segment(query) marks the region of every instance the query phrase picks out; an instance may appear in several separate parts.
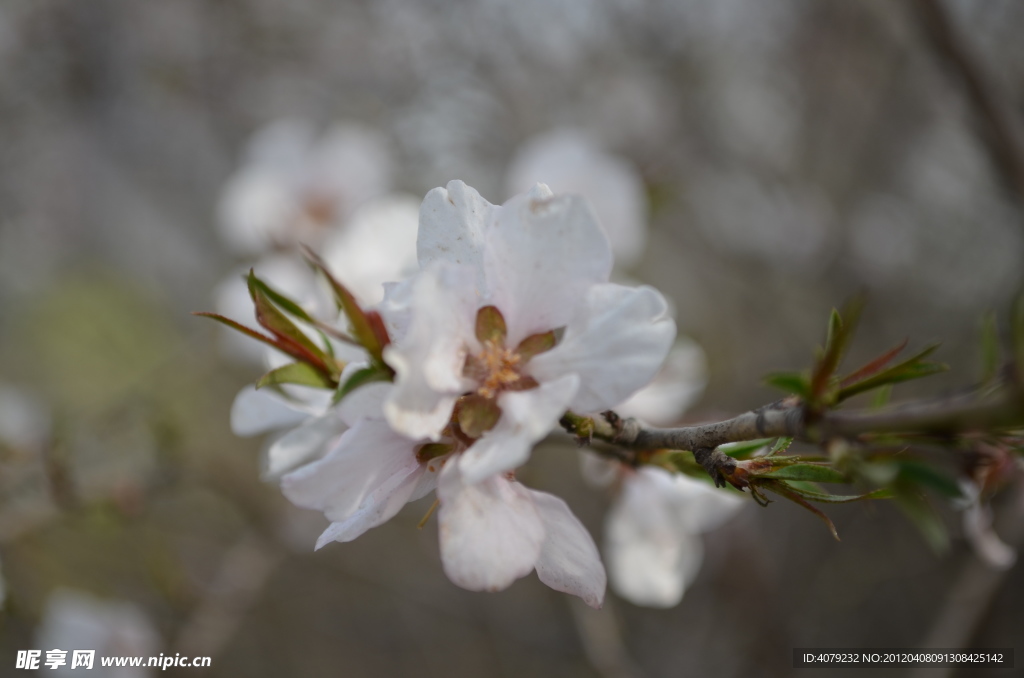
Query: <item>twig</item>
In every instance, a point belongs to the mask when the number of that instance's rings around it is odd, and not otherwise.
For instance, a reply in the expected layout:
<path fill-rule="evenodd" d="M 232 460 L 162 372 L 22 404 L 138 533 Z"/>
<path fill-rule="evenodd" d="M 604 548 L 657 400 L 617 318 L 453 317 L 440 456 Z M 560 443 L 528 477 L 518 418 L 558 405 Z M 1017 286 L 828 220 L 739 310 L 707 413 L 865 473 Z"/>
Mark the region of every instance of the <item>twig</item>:
<path fill-rule="evenodd" d="M 592 418 L 569 413 L 561 420 L 567 431 L 581 437 L 589 436 L 623 448 L 638 450 L 671 449 L 693 451 L 703 457 L 722 444 L 774 437 L 790 437 L 806 442 L 817 444 L 836 438 L 854 439 L 862 435 L 899 433 L 943 436 L 956 433 L 1005 429 L 1024 426 L 1024 391 L 1011 384 L 993 396 L 985 397 L 973 392 L 942 399 L 914 401 L 883 409 L 827 412 L 813 417 L 800 402 L 794 399 L 783 400 L 720 422 L 668 429 L 649 427 L 635 419 L 621 419 L 611 411 Z"/>

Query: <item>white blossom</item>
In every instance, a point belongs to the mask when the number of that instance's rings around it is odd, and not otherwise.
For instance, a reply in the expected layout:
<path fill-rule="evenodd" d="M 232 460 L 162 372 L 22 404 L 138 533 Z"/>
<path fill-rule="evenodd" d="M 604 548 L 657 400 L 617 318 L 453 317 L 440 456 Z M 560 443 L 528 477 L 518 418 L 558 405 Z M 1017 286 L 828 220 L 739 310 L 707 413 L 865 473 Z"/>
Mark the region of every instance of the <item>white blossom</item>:
<path fill-rule="evenodd" d="M 411 280 L 390 288 L 381 309 L 398 335 L 384 356 L 396 371 L 396 388 L 385 404 L 385 415 L 394 429 L 414 438 L 438 439 L 449 425 L 457 402 L 468 406 L 467 392 L 481 408 L 499 414 L 457 461 L 465 481 L 471 484 L 524 464 L 534 443 L 549 432 L 567 408 L 587 413 L 606 409 L 623 401 L 654 377 L 671 345 L 675 329 L 662 296 L 650 287 L 629 288 L 607 282 L 612 262 L 609 245 L 582 197 L 553 195 L 543 184 L 501 206 L 493 206 L 467 185 L 457 181 L 429 193 L 422 205 L 418 246 L 421 272 Z M 488 308 L 496 310 L 501 328 L 497 339 L 478 336 L 477 321 Z"/>
<path fill-rule="evenodd" d="M 715 488 L 707 483 L 679 474 L 672 474 L 660 468 L 646 466 L 635 471 L 624 469 L 621 491 L 607 518 L 604 549 L 612 588 L 624 598 L 636 604 L 654 607 L 670 607 L 679 603 L 687 587 L 697 575 L 703 559 L 703 547 L 700 534 L 713 530 L 733 515 L 742 505 L 742 497 Z"/>
<path fill-rule="evenodd" d="M 224 187 L 218 210 L 219 233 L 229 249 L 239 255 L 250 257 L 299 243 L 317 246 L 328 230 L 367 200 L 385 193 L 391 185 L 391 162 L 386 142 L 380 133 L 351 124 L 338 124 L 319 137 L 311 125 L 303 121 L 288 119 L 272 123 L 255 135 L 247 150 L 245 161 Z"/>
<path fill-rule="evenodd" d="M 978 483 L 968 480 L 962 480 L 959 485 L 964 497 L 961 503 L 963 532 L 978 557 L 995 569 L 1006 570 L 1012 567 L 1017 559 L 1017 553 L 1015 549 L 1004 542 L 994 530 L 991 505 L 983 499 L 982 490 Z"/>
<path fill-rule="evenodd" d="M 133 603 L 122 601 L 104 601 L 85 593 L 67 589 L 59 589 L 50 596 L 45 609 L 42 622 L 36 636 L 35 646 L 45 650 L 56 648 L 68 650 L 67 663 L 47 674 L 76 676 L 81 671 L 71 668 L 71 651 L 75 649 L 91 649 L 96 651 L 95 666 L 99 667 L 99 657 L 120 656 L 151 656 L 156 654 L 159 646 L 159 635 L 143 609 Z M 105 669 L 106 675 L 119 678 L 133 678 L 151 675 L 148 669 L 131 667 Z"/>

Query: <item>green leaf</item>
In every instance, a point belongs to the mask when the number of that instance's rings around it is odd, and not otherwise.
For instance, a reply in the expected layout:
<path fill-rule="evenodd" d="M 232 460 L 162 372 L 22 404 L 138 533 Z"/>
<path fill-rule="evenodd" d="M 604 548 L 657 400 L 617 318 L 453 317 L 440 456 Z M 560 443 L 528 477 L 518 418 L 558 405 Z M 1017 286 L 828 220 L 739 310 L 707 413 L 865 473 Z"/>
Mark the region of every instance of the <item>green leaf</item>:
<path fill-rule="evenodd" d="M 816 515 L 824 522 L 834 538 L 839 542 L 839 537 L 834 524 L 828 516 L 820 510 L 812 505 L 790 486 L 783 482 L 775 480 L 769 480 L 759 483 L 761 486 L 794 502 Z"/>
<path fill-rule="evenodd" d="M 906 347 L 908 340 L 905 339 L 902 343 L 875 359 L 841 379 L 840 382 L 840 387 L 844 387 L 856 383 L 874 375 L 880 371 L 887 365 Z"/>
<path fill-rule="evenodd" d="M 872 400 L 871 405 L 872 408 L 877 409 L 884 407 L 890 401 L 893 388 L 893 384 L 887 384 L 879 388 Z"/>
<path fill-rule="evenodd" d="M 817 400 L 826 395 L 832 377 L 840 365 L 856 326 L 863 306 L 863 298 L 859 296 L 852 299 L 845 305 L 842 313 L 834 309 L 830 316 L 825 345 L 820 357 L 816 363 L 810 379 L 810 389 L 813 399 Z"/>
<path fill-rule="evenodd" d="M 771 478 L 782 480 L 789 480 L 832 483 L 847 483 L 851 480 L 844 474 L 828 466 L 809 464 L 795 464 L 784 466 L 763 474 L 759 474 L 758 477 Z"/>
<path fill-rule="evenodd" d="M 982 371 L 981 382 L 987 382 L 993 380 L 997 375 L 1000 359 L 1000 350 L 996 318 L 994 313 L 990 312 L 983 316 L 981 324 L 981 349 Z"/>
<path fill-rule="evenodd" d="M 285 343 L 292 345 L 295 349 L 308 354 L 307 361 L 318 365 L 321 370 L 330 371 L 328 359 L 323 350 L 319 347 L 276 306 L 266 291 L 267 286 L 255 276 L 254 270 L 250 270 L 248 281 L 249 292 L 256 308 L 256 316 L 258 323 Z"/>
<path fill-rule="evenodd" d="M 488 305 L 479 309 L 476 316 L 475 333 L 478 340 L 482 343 L 489 342 L 499 346 L 503 346 L 507 335 L 507 328 L 503 315 L 494 305 Z"/>
<path fill-rule="evenodd" d="M 912 460 L 902 460 L 898 462 L 900 468 L 897 482 L 907 482 L 932 489 L 946 497 L 954 499 L 962 497 L 962 492 L 954 480 L 926 463 Z"/>
<path fill-rule="evenodd" d="M 323 374 L 307 363 L 297 362 L 288 364 L 270 371 L 263 375 L 256 385 L 257 390 L 269 385 L 292 384 L 320 388 L 334 389 L 337 384 L 326 379 Z"/>
<path fill-rule="evenodd" d="M 817 486 L 806 487 L 809 484 L 799 481 L 786 481 L 788 485 L 796 492 L 806 499 L 823 503 L 848 503 L 865 500 L 893 498 L 893 492 L 887 488 L 883 488 L 859 495 L 837 495 L 821 490 L 811 489 Z"/>
<path fill-rule="evenodd" d="M 770 457 L 774 456 L 780 452 L 786 451 L 791 445 L 794 439 L 790 437 L 780 437 L 775 442 L 767 455 Z"/>
<path fill-rule="evenodd" d="M 922 360 L 938 349 L 938 344 L 933 344 L 923 349 L 909 358 L 897 364 L 883 370 L 868 378 L 840 389 L 838 396 L 840 401 L 861 393 L 883 386 L 925 377 L 948 370 L 948 366 L 936 363 L 924 362 Z"/>
<path fill-rule="evenodd" d="M 937 553 L 945 553 L 949 548 L 949 537 L 946 527 L 934 510 L 924 497 L 912 492 L 898 492 L 895 496 L 898 505 L 922 535 L 930 547 Z"/>
<path fill-rule="evenodd" d="M 767 447 L 772 440 L 767 438 L 743 442 L 731 443 L 720 445 L 717 449 L 729 456 L 736 459 L 746 459 L 752 457 L 754 453 Z"/>
<path fill-rule="evenodd" d="M 767 375 L 764 379 L 765 384 L 781 390 L 787 393 L 798 395 L 805 400 L 810 398 L 811 393 L 810 384 L 808 378 L 805 374 L 793 372 L 780 372 Z"/>
<path fill-rule="evenodd" d="M 310 264 L 323 275 L 330 285 L 339 309 L 343 311 L 349 322 L 353 337 L 370 355 L 373 360 L 381 365 L 385 365 L 383 358 L 383 349 L 391 340 L 377 312 L 365 312 L 358 303 L 353 294 L 333 276 L 321 259 L 309 249 L 304 247 L 303 252 Z"/>
<path fill-rule="evenodd" d="M 256 331 L 220 314 L 209 312 L 193 312 L 192 315 L 209 318 L 214 320 L 249 337 L 279 350 L 284 350 L 275 339 L 266 336 Z"/>
<path fill-rule="evenodd" d="M 381 381 L 392 381 L 393 373 L 376 364 L 372 364 L 368 366 L 358 370 L 351 374 L 345 382 L 341 384 L 333 399 L 334 403 L 338 403 L 345 397 L 353 391 L 366 384 Z"/>

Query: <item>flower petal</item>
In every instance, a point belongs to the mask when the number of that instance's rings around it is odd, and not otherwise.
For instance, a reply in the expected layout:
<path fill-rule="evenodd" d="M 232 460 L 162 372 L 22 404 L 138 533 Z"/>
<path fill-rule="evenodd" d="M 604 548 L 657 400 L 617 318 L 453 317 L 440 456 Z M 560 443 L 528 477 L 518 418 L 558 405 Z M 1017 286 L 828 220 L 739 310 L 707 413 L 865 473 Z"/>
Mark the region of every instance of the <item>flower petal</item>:
<path fill-rule="evenodd" d="M 544 525 L 546 535 L 536 567 L 539 579 L 553 589 L 578 596 L 591 607 L 599 609 L 603 602 L 607 579 L 597 548 L 590 534 L 562 499 L 546 493 L 528 490 Z"/>
<path fill-rule="evenodd" d="M 661 294 L 651 287 L 630 288 L 614 284 L 593 285 L 587 292 L 585 305 L 570 323 L 560 344 L 553 349 L 534 358 L 529 364 L 530 373 L 541 382 L 574 372 L 581 377 L 581 386 L 570 408 L 583 412 L 594 412 L 608 409 L 620 403 L 652 380 L 664 361 L 675 335 L 675 322 L 666 316 L 667 305 Z"/>
<path fill-rule="evenodd" d="M 478 192 L 461 181 L 456 180 L 448 183 L 445 188 L 435 188 L 426 194 L 420 209 L 417 249 L 420 266 L 424 268 L 437 261 L 458 265 L 467 265 L 478 271 L 482 268 L 482 253 L 485 231 L 497 208 L 481 197 Z"/>
<path fill-rule="evenodd" d="M 332 410 L 323 415 L 311 418 L 271 443 L 267 451 L 267 467 L 263 474 L 265 480 L 275 479 L 292 469 L 298 466 L 321 456 L 331 444 L 333 440 L 339 436 L 348 428 L 337 412 Z"/>
<path fill-rule="evenodd" d="M 528 491 L 519 484 L 497 475 L 475 484 L 465 484 L 456 464 L 448 463 L 442 470 L 438 486 L 440 546 L 443 567 L 450 580 L 459 586 L 474 591 L 496 591 L 504 589 L 533 570 L 540 553 L 545 534 L 543 525 Z"/>
<path fill-rule="evenodd" d="M 282 491 L 289 500 L 299 507 L 322 510 L 331 521 L 343 521 L 368 504 L 380 504 L 388 495 L 399 491 L 414 473 L 422 469 L 415 455 L 414 442 L 392 431 L 384 421 L 362 420 L 343 434 L 339 441 L 323 458 L 288 474 L 282 480 Z"/>
<path fill-rule="evenodd" d="M 614 410 L 623 417 L 635 417 L 657 426 L 667 426 L 679 420 L 681 416 L 700 396 L 707 382 L 707 366 L 704 350 L 695 342 L 682 336 L 673 347 L 664 364 L 651 383 L 638 391 L 625 402 L 615 406 Z"/>
<path fill-rule="evenodd" d="M 392 486 L 383 486 L 368 496 L 353 513 L 343 520 L 333 522 L 319 537 L 314 550 L 318 550 L 332 541 L 345 543 L 354 540 L 367 531 L 386 522 L 396 515 L 408 502 L 418 498 L 413 496 L 425 471 L 422 466 L 407 475 L 401 477 L 400 481 Z"/>
<path fill-rule="evenodd" d="M 237 395 L 231 408 L 230 423 L 233 434 L 244 437 L 257 435 L 271 430 L 293 426 L 301 423 L 312 415 L 312 411 L 301 405 L 286 400 L 269 389 L 256 390 L 251 384 L 242 389 Z"/>
<path fill-rule="evenodd" d="M 438 263 L 425 270 L 417 277 L 413 290 L 413 313 L 408 332 L 399 342 L 386 347 L 384 358 L 396 371 L 395 388 L 384 404 L 385 415 L 394 429 L 413 438 L 429 437 L 436 440 L 449 420 L 456 397 L 466 388 L 466 381 L 462 375 L 467 348 L 476 345 L 474 326 L 477 301 L 472 281 L 473 270 L 467 267 Z"/>
<path fill-rule="evenodd" d="M 574 375 L 566 375 L 560 379 L 542 384 L 537 388 L 525 391 L 502 393 L 498 401 L 502 411 L 501 417 L 495 427 L 487 432 L 459 457 L 458 463 L 464 482 L 472 484 L 498 473 L 512 470 L 526 462 L 529 457 L 533 444 L 540 440 L 554 428 L 579 387 L 579 379 Z"/>
<path fill-rule="evenodd" d="M 529 335 L 548 331 L 566 325 L 589 287 L 608 280 L 612 264 L 612 257 L 607 238 L 598 225 L 587 203 L 582 197 L 568 195 L 552 196 L 546 186 L 539 185 L 530 193 L 511 199 L 500 208 L 494 221 L 484 233 L 485 243 L 483 263 L 490 301 L 502 311 L 508 327 L 508 343 L 513 346 Z"/>
<path fill-rule="evenodd" d="M 344 282 L 364 307 L 381 302 L 384 292 L 383 283 L 399 280 L 417 271 L 416 241 L 418 225 L 419 201 L 411 196 L 391 194 L 364 204 L 350 218 L 346 227 L 329 235 L 321 248 L 322 257 L 329 269 L 339 271 L 343 276 Z"/>
<path fill-rule="evenodd" d="M 605 551 L 612 587 L 620 595 L 635 604 L 656 607 L 672 607 L 680 602 L 688 582 L 696 576 L 703 558 L 703 548 L 699 537 L 682 529 L 658 490 L 645 476 L 638 473 L 627 477 L 623 484 L 622 493 L 608 514 L 605 531 Z"/>

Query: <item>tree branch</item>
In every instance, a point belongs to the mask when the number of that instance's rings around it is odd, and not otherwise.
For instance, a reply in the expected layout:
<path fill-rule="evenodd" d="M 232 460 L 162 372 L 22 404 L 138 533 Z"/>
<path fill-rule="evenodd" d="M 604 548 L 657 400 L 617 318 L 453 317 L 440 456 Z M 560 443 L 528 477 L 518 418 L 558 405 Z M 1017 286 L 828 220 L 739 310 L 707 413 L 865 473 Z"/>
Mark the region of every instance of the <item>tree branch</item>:
<path fill-rule="evenodd" d="M 622 419 L 612 411 L 593 418 L 568 413 L 562 420 L 563 427 L 585 442 L 592 437 L 626 449 L 637 450 L 671 449 L 692 451 L 703 466 L 709 452 L 722 444 L 766 438 L 789 437 L 816 445 L 837 438 L 852 439 L 871 434 L 918 434 L 938 436 L 985 431 L 1006 430 L 1024 426 L 1024 389 L 1010 383 L 989 396 L 973 392 L 939 399 L 913 401 L 887 408 L 828 412 L 814 417 L 797 398 L 788 398 L 719 422 L 676 428 L 651 428 L 636 419 Z"/>

